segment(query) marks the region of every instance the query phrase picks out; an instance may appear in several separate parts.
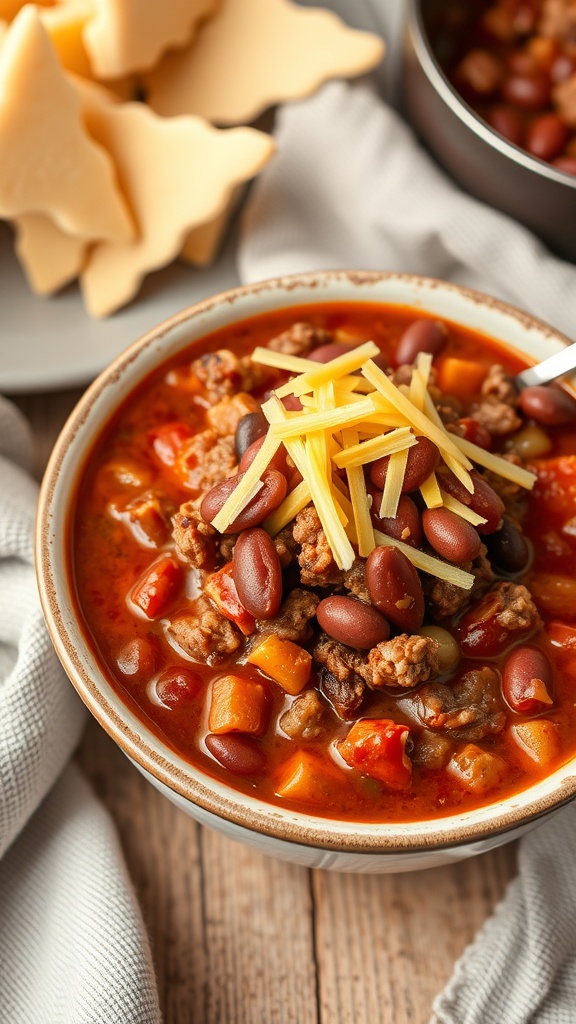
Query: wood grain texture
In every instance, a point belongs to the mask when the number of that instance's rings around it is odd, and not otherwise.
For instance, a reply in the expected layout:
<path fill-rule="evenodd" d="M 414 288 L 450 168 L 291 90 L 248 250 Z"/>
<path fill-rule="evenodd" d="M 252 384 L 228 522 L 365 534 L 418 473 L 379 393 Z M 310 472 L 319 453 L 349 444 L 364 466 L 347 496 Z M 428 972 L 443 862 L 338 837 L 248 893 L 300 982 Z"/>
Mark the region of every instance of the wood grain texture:
<path fill-rule="evenodd" d="M 93 719 L 87 729 L 77 758 L 113 818 L 150 934 L 165 1024 L 428 1024 L 433 997 L 447 982 L 455 962 L 498 902 L 515 870 L 515 845 L 450 866 L 408 875 L 364 876 L 305 870 L 264 856 L 203 828 L 171 804 L 144 779 Z M 36 470 L 40 475 L 58 432 L 80 391 L 52 395 L 21 397 L 16 400 L 33 425 L 36 442 Z"/>

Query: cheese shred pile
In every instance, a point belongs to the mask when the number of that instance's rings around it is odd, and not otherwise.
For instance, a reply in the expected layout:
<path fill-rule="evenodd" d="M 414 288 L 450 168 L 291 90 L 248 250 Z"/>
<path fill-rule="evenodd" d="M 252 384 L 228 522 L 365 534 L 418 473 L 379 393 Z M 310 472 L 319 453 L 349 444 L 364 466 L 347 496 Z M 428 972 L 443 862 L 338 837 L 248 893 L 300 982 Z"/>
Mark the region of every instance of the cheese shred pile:
<path fill-rule="evenodd" d="M 263 525 L 273 537 L 309 503 L 313 502 L 337 566 L 345 571 L 351 567 L 357 554 L 366 558 L 377 545 L 392 545 L 402 550 L 416 568 L 459 587 L 469 590 L 475 580 L 472 574 L 375 530 L 370 515 L 371 496 L 366 491 L 363 466 L 386 455 L 390 458 L 378 515 L 383 518 L 395 518 L 403 485 L 409 451 L 421 435 L 430 439 L 438 448 L 442 461 L 471 495 L 475 488 L 470 472 L 475 463 L 529 490 L 535 485 L 535 475 L 447 431 L 433 403 L 428 388 L 432 357 L 422 352 L 416 359 L 409 386 L 396 386 L 374 361 L 381 351 L 374 342 L 369 341 L 325 364 L 259 347 L 252 353 L 252 361 L 296 375 L 278 388 L 261 408 L 270 425 L 260 452 L 211 524 L 222 533 L 261 489 L 261 476 L 282 443 L 303 478 Z M 477 527 L 486 520 L 443 490 L 441 477 L 433 472 L 419 489 L 427 508 L 445 507 Z M 302 411 L 290 412 L 281 401 L 290 395 L 301 399 Z"/>

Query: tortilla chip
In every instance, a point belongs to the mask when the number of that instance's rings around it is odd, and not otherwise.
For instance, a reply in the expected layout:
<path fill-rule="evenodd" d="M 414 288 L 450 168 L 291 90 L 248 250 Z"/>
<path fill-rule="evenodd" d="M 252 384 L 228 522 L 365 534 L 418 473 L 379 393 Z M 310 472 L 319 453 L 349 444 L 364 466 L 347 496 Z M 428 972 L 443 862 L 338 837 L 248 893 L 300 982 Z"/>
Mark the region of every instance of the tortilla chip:
<path fill-rule="evenodd" d="M 33 291 L 40 295 L 49 295 L 59 290 L 78 276 L 84 263 L 87 246 L 86 240 L 63 233 L 52 221 L 41 215 L 27 214 L 17 218 L 13 222 L 16 232 L 15 250 L 26 275 L 29 284 Z"/>

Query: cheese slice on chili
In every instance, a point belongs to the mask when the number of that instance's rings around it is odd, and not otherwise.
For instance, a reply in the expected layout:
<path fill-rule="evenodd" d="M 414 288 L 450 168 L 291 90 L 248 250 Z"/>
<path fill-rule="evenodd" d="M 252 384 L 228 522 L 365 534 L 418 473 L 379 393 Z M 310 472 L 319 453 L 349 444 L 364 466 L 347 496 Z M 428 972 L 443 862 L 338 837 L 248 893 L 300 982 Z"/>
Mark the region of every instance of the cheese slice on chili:
<path fill-rule="evenodd" d="M 15 250 L 32 290 L 39 295 L 47 295 L 56 292 L 78 276 L 85 261 L 87 248 L 87 242 L 83 239 L 66 233 L 56 226 L 50 218 L 37 214 L 24 214 L 13 221 L 16 233 Z"/>
<path fill-rule="evenodd" d="M 11 25 L 0 52 L 0 216 L 11 218 L 32 212 L 51 218 L 64 232 L 88 239 L 129 240 L 134 234 L 134 228 L 128 207 L 118 187 L 113 164 L 107 152 L 90 137 L 84 124 L 78 95 L 59 64 L 57 55 L 34 7 L 30 5 L 22 9 Z"/>
<path fill-rule="evenodd" d="M 216 0 L 128 0 L 93 0 L 93 14 L 83 30 L 84 41 L 92 69 L 99 79 L 117 78 L 133 72 L 138 72 L 150 69 L 167 49 L 188 44 L 201 21 L 213 14 L 217 6 Z"/>
<path fill-rule="evenodd" d="M 85 121 L 92 136 L 112 154 L 120 184 L 130 203 L 139 227 L 139 237 L 132 242 L 99 244 L 94 247 L 81 278 L 82 290 L 88 311 L 95 317 L 107 316 L 133 298 L 147 273 L 165 266 L 178 256 L 191 229 L 212 220 L 223 211 L 235 186 L 256 174 L 272 155 L 274 144 L 270 136 L 250 128 L 240 128 L 223 132 L 194 117 L 163 119 L 141 103 L 113 104 L 93 88 L 88 89 L 79 82 Z"/>
<path fill-rule="evenodd" d="M 331 77 L 350 77 L 365 73 L 381 61 L 385 50 L 382 40 L 373 34 L 348 28 L 335 14 L 324 10 L 303 8 L 289 0 L 222 0 L 218 12 L 202 28 L 192 46 L 185 50 L 168 54 L 145 79 L 150 105 L 161 115 L 196 114 L 216 124 L 227 126 L 250 123 L 269 107 L 283 101 L 298 99 L 310 94 Z"/>

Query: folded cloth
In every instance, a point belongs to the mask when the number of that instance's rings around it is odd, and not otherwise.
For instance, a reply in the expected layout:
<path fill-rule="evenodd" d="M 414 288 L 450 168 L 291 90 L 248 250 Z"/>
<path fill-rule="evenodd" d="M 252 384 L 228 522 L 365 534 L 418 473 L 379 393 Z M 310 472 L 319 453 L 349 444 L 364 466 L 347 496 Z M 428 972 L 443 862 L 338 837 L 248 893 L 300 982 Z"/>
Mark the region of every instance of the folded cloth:
<path fill-rule="evenodd" d="M 371 84 L 331 83 L 310 100 L 280 110 L 276 123 L 277 155 L 257 181 L 245 212 L 238 259 L 241 280 L 250 282 L 282 274 L 329 269 L 370 269 L 415 272 L 477 288 L 520 306 L 570 334 L 576 322 L 576 267 L 553 257 L 540 242 L 516 222 L 465 195 L 433 162 L 396 111 L 386 104 Z M 574 1024 L 576 1009 L 576 809 L 572 806 L 555 815 L 545 826 L 520 840 L 519 873 L 495 914 L 456 967 L 452 980 L 434 1004 L 433 1024 Z M 400 0 L 332 0 L 331 6 L 359 27 L 391 29 L 392 56 L 397 56 Z M 384 85 L 389 96 L 395 96 L 394 74 Z"/>
<path fill-rule="evenodd" d="M 26 470 L 31 460 L 31 440 L 27 424 L 12 405 L 0 397 L 0 1009 L 0 1020 L 15 1024 L 157 1024 L 160 1018 L 149 948 L 140 913 L 125 868 L 112 822 L 74 766 L 65 767 L 80 737 L 85 721 L 85 710 L 59 664 L 44 623 L 37 592 L 33 560 L 33 538 L 37 488 Z"/>

